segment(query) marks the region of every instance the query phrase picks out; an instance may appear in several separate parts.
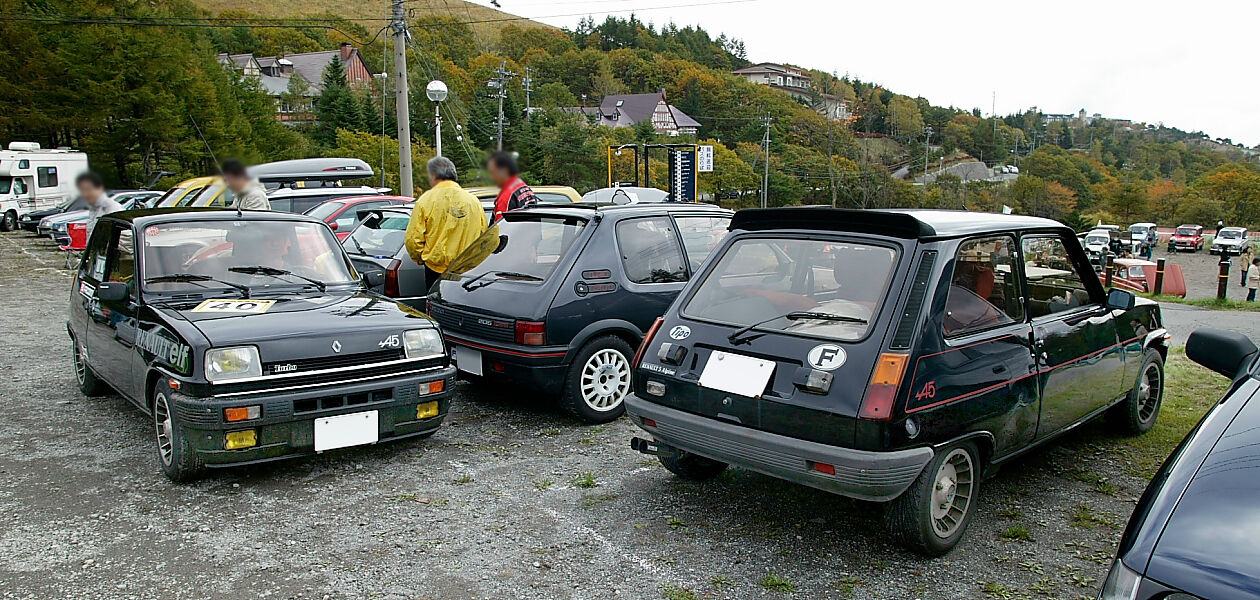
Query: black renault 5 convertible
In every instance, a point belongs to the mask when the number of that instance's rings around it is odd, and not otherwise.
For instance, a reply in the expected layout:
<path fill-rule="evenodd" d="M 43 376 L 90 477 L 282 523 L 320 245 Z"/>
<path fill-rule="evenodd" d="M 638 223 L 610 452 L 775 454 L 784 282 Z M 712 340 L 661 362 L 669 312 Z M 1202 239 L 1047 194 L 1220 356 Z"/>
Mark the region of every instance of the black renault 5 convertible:
<path fill-rule="evenodd" d="M 154 209 L 111 214 L 97 222 L 72 284 L 68 324 L 76 378 L 83 393 L 97 396 L 111 388 L 153 418 L 157 460 L 164 473 L 176 482 L 195 478 L 207 467 L 256 462 L 436 432 L 446 414 L 453 371 L 438 327 L 421 313 L 366 291 L 332 232 L 319 220 L 292 214 L 185 209 Z"/>
<path fill-rule="evenodd" d="M 1157 305 L 1120 290 L 1104 291 L 1073 231 L 1049 219 L 946 211 L 854 211 L 811 207 L 743 210 L 735 214 L 728 236 L 645 338 L 635 359 L 634 394 L 626 399 L 627 412 L 652 438 L 633 440 L 635 449 L 657 455 L 666 467 L 683 478 L 710 478 L 731 464 L 863 500 L 887 502 L 887 523 L 892 533 L 912 549 L 934 556 L 956 546 L 973 514 L 984 472 L 1104 412 L 1120 430 L 1141 434 L 1155 424 L 1163 392 L 1167 340 Z"/>

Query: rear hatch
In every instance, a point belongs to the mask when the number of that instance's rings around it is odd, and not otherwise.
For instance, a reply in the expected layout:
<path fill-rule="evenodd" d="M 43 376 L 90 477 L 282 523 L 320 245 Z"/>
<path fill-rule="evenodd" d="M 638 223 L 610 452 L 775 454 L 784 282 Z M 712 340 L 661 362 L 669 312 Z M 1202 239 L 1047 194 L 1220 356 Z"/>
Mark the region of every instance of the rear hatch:
<path fill-rule="evenodd" d="M 401 261 L 397 260 L 405 243 L 405 232 L 409 222 L 409 213 L 401 210 L 376 210 L 365 213 L 363 221 L 342 243 L 357 272 L 364 274 L 380 272 L 388 278 L 390 269 L 394 269 L 395 277 Z M 373 286 L 373 292 L 386 293 L 386 284 Z"/>
<path fill-rule="evenodd" d="M 641 381 L 638 396 L 683 410 L 781 434 L 826 443 L 851 440 L 874 367 L 884 348 L 895 305 L 899 305 L 906 269 L 900 267 L 914 250 L 912 242 L 874 238 L 800 236 L 775 232 L 743 235 L 733 240 L 700 281 L 689 287 L 646 349 L 640 379 L 665 379 L 670 391 L 662 398 L 644 395 Z M 663 353 L 661 344 L 672 344 Z"/>

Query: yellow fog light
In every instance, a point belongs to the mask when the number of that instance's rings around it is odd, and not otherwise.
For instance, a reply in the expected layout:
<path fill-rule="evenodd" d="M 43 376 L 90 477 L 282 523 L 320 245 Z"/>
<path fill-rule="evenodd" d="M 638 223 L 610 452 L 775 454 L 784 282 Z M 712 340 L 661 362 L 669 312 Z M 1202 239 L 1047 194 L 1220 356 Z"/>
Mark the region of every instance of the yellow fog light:
<path fill-rule="evenodd" d="M 225 450 L 231 450 L 253 447 L 257 444 L 255 429 L 229 432 L 225 433 Z"/>
<path fill-rule="evenodd" d="M 416 419 L 424 419 L 434 417 L 439 415 L 438 402 L 430 402 L 419 404 L 417 407 Z"/>

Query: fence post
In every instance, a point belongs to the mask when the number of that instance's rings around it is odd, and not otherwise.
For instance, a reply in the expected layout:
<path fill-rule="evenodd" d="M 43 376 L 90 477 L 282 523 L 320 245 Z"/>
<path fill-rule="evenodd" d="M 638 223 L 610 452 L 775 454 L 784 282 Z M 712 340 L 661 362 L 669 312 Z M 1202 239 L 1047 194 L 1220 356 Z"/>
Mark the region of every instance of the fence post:
<path fill-rule="evenodd" d="M 1217 295 L 1218 300 L 1225 300 L 1227 297 L 1227 287 L 1232 263 L 1226 255 L 1222 255 L 1222 259 L 1219 263 L 1219 279 Z"/>
<path fill-rule="evenodd" d="M 1108 289 L 1112 287 L 1114 271 L 1115 270 L 1114 255 L 1110 253 L 1105 255 L 1105 274 L 1104 287 Z"/>
<path fill-rule="evenodd" d="M 1157 261 L 1157 268 L 1155 273 L 1154 290 L 1154 294 L 1158 295 L 1162 294 L 1163 281 L 1166 263 L 1166 258 L 1159 258 Z"/>

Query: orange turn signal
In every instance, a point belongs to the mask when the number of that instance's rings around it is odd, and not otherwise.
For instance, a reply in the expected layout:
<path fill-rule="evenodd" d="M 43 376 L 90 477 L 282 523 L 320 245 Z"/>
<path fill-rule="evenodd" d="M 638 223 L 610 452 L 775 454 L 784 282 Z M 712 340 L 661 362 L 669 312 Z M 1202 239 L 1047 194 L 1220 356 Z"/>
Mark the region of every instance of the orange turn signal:
<path fill-rule="evenodd" d="M 428 395 L 442 392 L 445 388 L 445 380 L 437 380 L 437 381 L 419 384 L 419 391 L 420 395 Z"/>
<path fill-rule="evenodd" d="M 235 422 L 256 419 L 260 417 L 261 409 L 260 405 L 251 405 L 253 406 L 224 408 L 224 419 L 228 422 Z"/>

